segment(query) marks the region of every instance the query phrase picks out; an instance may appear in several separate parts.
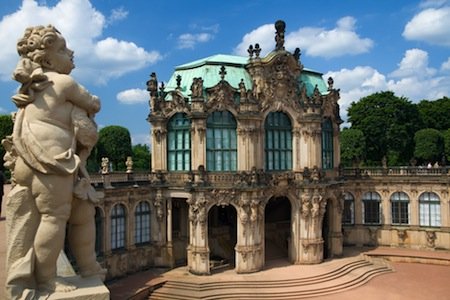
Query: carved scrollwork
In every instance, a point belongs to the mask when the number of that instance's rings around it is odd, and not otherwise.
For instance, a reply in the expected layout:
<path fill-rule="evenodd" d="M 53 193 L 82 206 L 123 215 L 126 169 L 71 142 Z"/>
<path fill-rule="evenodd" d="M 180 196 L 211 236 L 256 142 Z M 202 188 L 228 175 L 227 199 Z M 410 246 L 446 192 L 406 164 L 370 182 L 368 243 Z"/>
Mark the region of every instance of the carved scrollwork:
<path fill-rule="evenodd" d="M 239 106 L 234 102 L 234 95 L 239 91 L 234 88 L 226 81 L 222 80 L 215 86 L 206 90 L 208 96 L 207 98 L 206 109 L 209 110 L 221 111 L 226 110 L 230 107 L 237 111 L 239 110 Z"/>
<path fill-rule="evenodd" d="M 161 138 L 165 136 L 167 132 L 165 129 L 153 129 L 153 134 L 155 138 L 158 143 L 161 142 Z"/>
<path fill-rule="evenodd" d="M 435 248 L 435 242 L 437 238 L 436 232 L 434 231 L 426 231 L 426 234 L 427 246 L 431 248 Z"/>
<path fill-rule="evenodd" d="M 162 222 L 164 215 L 164 203 L 165 199 L 161 193 L 159 192 L 158 192 L 153 203 L 154 206 L 156 211 L 156 217 L 158 221 L 158 222 Z"/>

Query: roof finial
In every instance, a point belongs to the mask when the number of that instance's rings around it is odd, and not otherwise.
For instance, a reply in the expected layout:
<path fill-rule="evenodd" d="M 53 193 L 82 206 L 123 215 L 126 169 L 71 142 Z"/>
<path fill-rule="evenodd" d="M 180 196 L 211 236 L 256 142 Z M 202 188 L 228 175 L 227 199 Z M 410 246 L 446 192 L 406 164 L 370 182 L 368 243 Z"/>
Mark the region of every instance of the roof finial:
<path fill-rule="evenodd" d="M 285 29 L 286 25 L 284 21 L 283 20 L 279 20 L 275 22 L 276 36 L 275 35 L 276 46 L 275 50 L 284 50 L 284 43 Z"/>
<path fill-rule="evenodd" d="M 260 46 L 257 42 L 255 45 L 254 51 L 256 58 L 259 58 L 261 50 Z"/>
<path fill-rule="evenodd" d="M 181 81 L 182 79 L 181 75 L 178 74 L 176 77 L 176 82 L 177 88 L 175 88 L 179 90 L 181 85 Z"/>
<path fill-rule="evenodd" d="M 224 80 L 225 76 L 227 73 L 224 65 L 222 65 L 220 69 L 219 75 L 220 75 L 222 81 Z"/>

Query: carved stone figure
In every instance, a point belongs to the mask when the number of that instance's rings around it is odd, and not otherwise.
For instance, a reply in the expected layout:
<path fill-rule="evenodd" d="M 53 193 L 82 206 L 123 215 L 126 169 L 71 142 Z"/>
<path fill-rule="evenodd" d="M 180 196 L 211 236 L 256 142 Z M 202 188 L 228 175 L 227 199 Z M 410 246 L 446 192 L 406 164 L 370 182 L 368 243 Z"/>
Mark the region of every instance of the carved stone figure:
<path fill-rule="evenodd" d="M 109 161 L 108 157 L 104 157 L 102 158 L 101 167 L 101 173 L 104 174 L 108 174 L 109 172 Z"/>
<path fill-rule="evenodd" d="M 128 156 L 125 163 L 126 165 L 126 170 L 127 168 L 126 172 L 128 173 L 132 173 L 133 171 L 133 160 L 131 156 Z"/>
<path fill-rule="evenodd" d="M 74 67 L 73 58 L 73 51 L 67 48 L 65 40 L 59 31 L 50 25 L 27 28 L 17 45 L 20 60 L 13 76 L 22 85 L 12 101 L 18 106 L 12 137 L 3 142 L 7 151 L 8 166 L 13 172 L 15 185 L 7 197 L 7 273 L 6 286 L 8 297 L 12 299 L 35 299 L 42 293 L 67 292 L 77 288 L 57 276 L 56 260 L 63 248 L 66 232 L 66 224 L 68 224 L 68 242 L 77 264 L 81 276 L 97 276 L 104 277 L 105 272 L 96 261 L 95 248 L 95 209 L 93 203 L 97 201 L 95 191 L 89 182 L 89 176 L 85 168 L 86 160 L 97 139 L 97 127 L 93 118 L 100 108 L 100 101 L 80 85 L 69 75 Z"/>

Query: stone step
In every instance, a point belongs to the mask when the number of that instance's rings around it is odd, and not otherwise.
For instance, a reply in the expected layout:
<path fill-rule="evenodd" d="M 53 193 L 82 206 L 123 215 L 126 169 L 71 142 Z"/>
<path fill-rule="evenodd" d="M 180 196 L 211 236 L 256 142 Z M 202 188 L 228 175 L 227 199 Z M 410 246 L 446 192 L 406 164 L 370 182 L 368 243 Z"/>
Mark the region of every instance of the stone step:
<path fill-rule="evenodd" d="M 279 280 L 251 281 L 242 281 L 238 282 L 234 281 L 227 281 L 199 283 L 192 281 L 185 281 L 171 280 L 164 285 L 167 287 L 177 286 L 188 290 L 190 289 L 200 291 L 214 289 L 220 287 L 220 288 L 229 287 L 236 288 L 245 287 L 260 288 L 258 287 L 266 288 L 272 286 L 281 287 L 279 286 L 287 287 L 292 286 L 307 285 L 313 283 L 320 283 L 340 277 L 358 268 L 372 265 L 369 261 L 362 260 L 353 261 L 329 272 L 318 275 L 300 278 L 294 278 Z"/>
<path fill-rule="evenodd" d="M 168 280 L 161 288 L 156 290 L 150 295 L 149 299 L 154 300 L 167 299 L 165 300 L 196 299 L 246 299 L 250 300 L 257 299 L 287 299 L 298 299 L 335 293 L 353 288 L 362 285 L 375 276 L 381 274 L 392 271 L 388 264 L 368 261 L 363 259 L 353 260 L 322 274 L 300 278 L 288 278 L 276 280 L 238 280 L 203 282 L 188 280 L 184 281 L 180 280 Z"/>

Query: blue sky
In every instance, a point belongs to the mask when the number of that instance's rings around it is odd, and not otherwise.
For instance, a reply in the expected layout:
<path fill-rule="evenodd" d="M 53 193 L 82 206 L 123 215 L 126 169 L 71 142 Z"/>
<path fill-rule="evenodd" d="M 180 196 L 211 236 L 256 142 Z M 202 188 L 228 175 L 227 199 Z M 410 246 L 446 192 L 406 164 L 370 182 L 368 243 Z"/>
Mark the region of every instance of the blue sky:
<path fill-rule="evenodd" d="M 168 81 L 175 66 L 216 54 L 231 54 L 247 56 L 246 50 L 250 44 L 260 43 L 264 55 L 275 48 L 273 23 L 280 18 L 286 22 L 286 48 L 291 51 L 299 46 L 302 51 L 301 61 L 305 67 L 324 73 L 324 78 L 334 77 L 335 87 L 341 89 L 341 116 L 346 119 L 346 110 L 351 102 L 378 91 L 390 90 L 415 102 L 425 99 L 433 100 L 450 95 L 450 0 L 377 0 L 305 1 L 301 0 L 233 1 L 174 0 L 170 1 L 136 0 L 129 1 L 109 0 L 1 0 L 0 13 L 0 114 L 7 114 L 16 110 L 10 99 L 19 85 L 10 78 L 17 61 L 16 42 L 28 26 L 53 24 L 66 37 L 69 47 L 74 50 L 76 69 L 71 74 L 91 92 L 101 97 L 102 109 L 96 118 L 99 126 L 118 125 L 128 128 L 132 136 L 133 144 L 150 142 L 150 128 L 146 118 L 149 112 L 148 97 L 145 84 L 151 72 L 156 72 L 159 81 Z"/>

